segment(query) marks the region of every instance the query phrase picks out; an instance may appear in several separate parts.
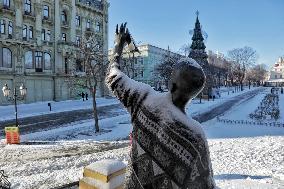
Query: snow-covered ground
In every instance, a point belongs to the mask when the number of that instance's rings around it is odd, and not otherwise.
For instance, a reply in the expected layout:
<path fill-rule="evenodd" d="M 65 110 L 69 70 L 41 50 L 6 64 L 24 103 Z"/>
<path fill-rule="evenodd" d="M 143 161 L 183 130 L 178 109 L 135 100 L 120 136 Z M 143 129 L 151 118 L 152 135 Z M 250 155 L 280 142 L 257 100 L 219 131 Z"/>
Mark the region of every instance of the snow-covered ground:
<path fill-rule="evenodd" d="M 91 99 L 83 101 L 81 100 L 70 100 L 57 102 L 53 101 L 49 101 L 33 103 L 29 104 L 20 104 L 16 107 L 18 107 L 18 117 L 20 118 L 33 116 L 47 114 L 60 112 L 76 110 L 81 109 L 91 109 L 92 107 L 92 99 Z M 13 119 L 15 118 L 14 111 L 14 105 L 9 105 L 7 106 L 0 106 L 0 121 Z M 120 102 L 115 98 L 97 98 L 97 103 L 98 107 L 103 106 L 117 104 Z M 51 112 L 47 103 L 51 103 L 52 110 Z"/>
<path fill-rule="evenodd" d="M 12 184 L 12 188 L 43 188 L 50 188 L 78 180 L 82 175 L 83 167 L 97 160 L 107 158 L 113 158 L 126 161 L 128 158 L 129 149 L 128 145 L 129 141 L 120 139 L 126 139 L 131 129 L 131 125 L 129 122 L 129 114 L 124 114 L 116 117 L 103 119 L 100 123 L 103 132 L 99 135 L 93 132 L 93 125 L 92 120 L 86 120 L 75 123 L 63 128 L 59 128 L 47 131 L 20 136 L 24 144 L 20 145 L 4 145 L 4 139 L 0 143 L 0 168 L 4 170 Z M 284 188 L 284 128 L 262 126 L 258 125 L 224 124 L 214 119 L 202 124 L 208 139 L 209 146 L 215 178 L 217 186 L 223 189 L 234 188 L 238 189 L 245 188 L 258 188 L 265 189 Z M 222 117 L 226 119 L 240 118 L 247 119 L 249 113 L 253 112 L 265 94 L 264 92 L 247 101 L 241 103 L 225 113 Z M 197 105 L 203 105 L 205 109 L 199 108 L 192 112 L 204 111 L 213 106 L 217 106 L 218 100 L 212 102 L 211 106 L 195 103 L 189 106 L 190 109 Z M 280 122 L 284 122 L 284 114 L 282 105 L 284 102 L 284 95 L 280 96 L 281 118 Z M 224 102 L 226 100 L 224 95 L 224 99 L 219 99 L 219 103 Z"/>

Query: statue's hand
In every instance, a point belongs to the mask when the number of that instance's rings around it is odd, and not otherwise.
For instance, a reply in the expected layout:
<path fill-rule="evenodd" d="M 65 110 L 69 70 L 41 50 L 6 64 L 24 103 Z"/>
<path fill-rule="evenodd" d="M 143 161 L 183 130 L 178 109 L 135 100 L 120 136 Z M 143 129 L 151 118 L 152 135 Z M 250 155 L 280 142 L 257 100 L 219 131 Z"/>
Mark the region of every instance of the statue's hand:
<path fill-rule="evenodd" d="M 129 47 L 131 52 L 138 51 L 138 50 L 129 32 L 128 28 L 126 28 L 126 24 L 128 23 L 124 23 L 123 25 L 122 23 L 119 29 L 117 24 L 116 28 L 115 37 L 115 43 L 113 55 L 117 58 L 120 58 L 122 54 L 123 50 L 123 49 L 127 44 Z"/>

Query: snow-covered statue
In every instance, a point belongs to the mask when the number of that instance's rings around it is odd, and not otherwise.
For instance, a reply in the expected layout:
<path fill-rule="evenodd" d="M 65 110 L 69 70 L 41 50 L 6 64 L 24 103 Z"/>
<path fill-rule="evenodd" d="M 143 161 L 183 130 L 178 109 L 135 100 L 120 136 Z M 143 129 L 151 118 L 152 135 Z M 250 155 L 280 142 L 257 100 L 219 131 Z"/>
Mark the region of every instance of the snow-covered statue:
<path fill-rule="evenodd" d="M 127 109 L 131 116 L 131 120 L 133 125 L 132 136 L 132 145 L 130 161 L 125 186 L 128 189 L 175 189 L 179 188 L 184 189 L 210 189 L 215 187 L 214 183 L 207 141 L 199 123 L 186 115 L 185 110 L 186 104 L 202 90 L 205 80 L 205 76 L 201 67 L 193 59 L 183 58 L 175 64 L 171 80 L 170 92 L 166 93 L 160 93 L 155 91 L 148 85 L 132 80 L 120 70 L 120 64 L 123 48 L 128 45 L 133 50 L 137 50 L 126 26 L 126 24 L 122 24 L 120 28 L 116 27 L 115 41 L 115 45 L 106 80 L 106 82 L 110 89 L 119 99 Z"/>

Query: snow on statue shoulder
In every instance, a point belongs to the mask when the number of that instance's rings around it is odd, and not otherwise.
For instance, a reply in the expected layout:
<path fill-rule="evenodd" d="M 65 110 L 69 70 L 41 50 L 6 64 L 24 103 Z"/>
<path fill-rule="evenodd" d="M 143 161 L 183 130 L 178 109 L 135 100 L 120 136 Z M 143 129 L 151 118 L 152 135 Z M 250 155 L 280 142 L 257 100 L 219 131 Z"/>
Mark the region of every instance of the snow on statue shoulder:
<path fill-rule="evenodd" d="M 120 69 L 119 63 L 123 49 L 125 45 L 131 46 L 133 50 L 138 51 L 125 23 L 119 29 L 117 25 L 115 46 L 112 59 L 110 63 L 106 79 L 106 82 L 112 92 L 117 96 L 127 109 L 131 115 L 131 119 L 133 127 L 132 136 L 132 146 L 128 174 L 124 188 L 151 188 L 155 189 L 164 188 L 194 188 L 198 189 L 209 188 L 214 188 L 214 183 L 207 141 L 199 123 L 186 116 L 184 108 L 187 102 L 195 96 L 202 90 L 205 80 L 205 76 L 201 67 L 192 59 L 185 58 L 176 63 L 172 74 L 170 92 L 161 94 L 155 91 L 148 85 L 133 80 L 126 76 Z"/>

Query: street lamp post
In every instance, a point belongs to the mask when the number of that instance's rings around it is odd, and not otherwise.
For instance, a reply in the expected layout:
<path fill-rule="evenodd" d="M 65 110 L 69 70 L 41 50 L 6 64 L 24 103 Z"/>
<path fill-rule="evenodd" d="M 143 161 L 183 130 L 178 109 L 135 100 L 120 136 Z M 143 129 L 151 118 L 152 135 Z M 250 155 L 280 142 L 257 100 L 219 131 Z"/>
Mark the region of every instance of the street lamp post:
<path fill-rule="evenodd" d="M 10 100 L 14 100 L 15 110 L 16 123 L 16 127 L 18 127 L 18 116 L 17 105 L 17 101 L 18 97 L 21 97 L 21 99 L 24 99 L 26 95 L 27 91 L 27 89 L 24 85 L 24 84 L 21 85 L 19 89 L 20 91 L 20 96 L 18 96 L 17 92 L 16 87 L 14 87 L 14 91 L 13 98 L 9 98 L 11 89 L 9 88 L 7 84 L 5 84 L 2 89 L 3 95 L 7 98 L 8 102 Z"/>

